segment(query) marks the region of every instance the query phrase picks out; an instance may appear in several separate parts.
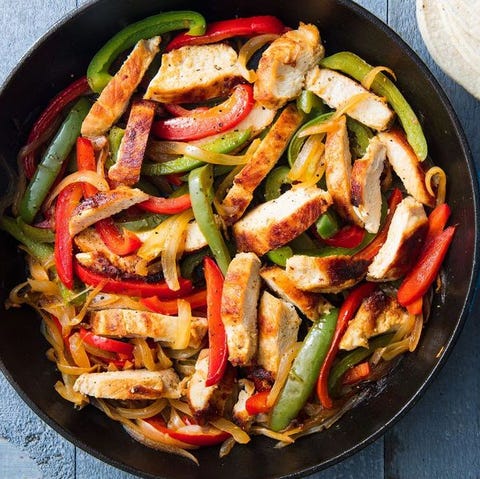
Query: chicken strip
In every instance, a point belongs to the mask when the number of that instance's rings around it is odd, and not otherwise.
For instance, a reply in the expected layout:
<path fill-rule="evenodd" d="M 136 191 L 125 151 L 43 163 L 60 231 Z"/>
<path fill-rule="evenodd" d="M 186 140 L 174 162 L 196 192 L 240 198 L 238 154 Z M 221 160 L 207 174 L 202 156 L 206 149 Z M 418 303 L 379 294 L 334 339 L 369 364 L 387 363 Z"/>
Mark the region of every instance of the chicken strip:
<path fill-rule="evenodd" d="M 157 74 L 150 83 L 144 98 L 164 103 L 194 103 L 218 97 L 227 96 L 234 84 L 239 82 L 242 78 L 236 65 L 237 61 L 237 53 L 233 48 L 224 43 L 217 44 L 186 46 L 176 49 L 162 55 L 162 61 L 161 66 Z"/>
<path fill-rule="evenodd" d="M 300 23 L 299 28 L 285 33 L 274 41 L 263 53 L 256 73 L 257 77 L 254 86 L 254 98 L 267 108 L 280 108 L 300 94 L 305 82 L 305 74 L 319 62 L 324 55 L 324 49 L 321 44 L 319 32 L 315 25 Z"/>
<path fill-rule="evenodd" d="M 134 48 L 119 70 L 103 90 L 99 97 L 82 123 L 81 132 L 83 136 L 94 137 L 105 134 L 110 128 L 122 115 L 125 111 L 132 95 L 136 89 L 153 59 L 159 50 L 160 37 L 155 37 L 148 40 L 140 40 Z"/>
<path fill-rule="evenodd" d="M 271 250 L 284 245 L 292 240 L 308 229 L 321 214 L 326 211 L 331 203 L 331 198 L 329 193 L 314 186 L 310 187 L 298 186 L 284 193 L 275 199 L 264 203 L 254 208 L 243 218 L 233 225 L 233 234 L 237 245 L 237 249 L 241 251 L 252 251 L 260 256 Z"/>
<path fill-rule="evenodd" d="M 301 255 L 294 255 L 287 260 L 286 267 L 286 272 L 298 288 L 306 291 L 326 293 L 337 293 L 343 290 L 351 287 L 362 280 L 365 276 L 369 261 L 356 259 L 354 257 L 345 255 L 339 255 L 320 257 Z"/>
<path fill-rule="evenodd" d="M 367 150 L 362 158 L 355 161 L 353 167 L 351 177 L 351 199 L 354 206 L 354 210 L 364 223 L 366 230 L 371 233 L 377 233 L 380 227 L 382 203 L 381 188 L 380 178 L 384 169 L 384 163 L 386 155 L 386 149 L 382 142 L 377 137 L 373 137 L 370 141 Z"/>
<path fill-rule="evenodd" d="M 351 197 L 351 156 L 349 146 L 349 142 L 345 116 L 338 118 L 337 127 L 334 131 L 328 133 L 325 144 L 325 156 L 326 168 L 325 175 L 327 188 L 331 196 L 337 212 L 346 220 L 363 228 L 363 222 L 354 210 Z"/>
<path fill-rule="evenodd" d="M 363 301 L 354 318 L 350 321 L 343 337 L 340 342 L 340 348 L 346 350 L 352 350 L 358 347 L 368 348 L 368 340 L 372 337 L 385 333 L 395 331 L 409 319 L 409 313 L 392 297 L 387 295 L 381 290 L 373 293 Z"/>
<path fill-rule="evenodd" d="M 426 235 L 428 228 L 428 221 L 422 204 L 409 196 L 404 199 L 397 207 L 393 216 L 388 232 L 387 239 L 369 266 L 367 278 L 372 281 L 392 281 L 400 278 L 405 275 L 414 263 L 417 258 Z"/>
<path fill-rule="evenodd" d="M 253 253 L 238 253 L 231 262 L 226 273 L 222 294 L 221 311 L 222 320 L 225 327 L 230 362 L 235 366 L 250 365 L 257 349 L 257 305 L 260 289 L 260 282 L 259 271 L 261 264 L 257 256 Z"/>
<path fill-rule="evenodd" d="M 146 369 L 136 370 L 116 371 L 96 373 L 86 373 L 79 376 L 73 386 L 74 390 L 83 394 L 99 398 L 115 399 L 120 400 L 133 400 L 167 398 L 175 399 L 180 397 L 179 379 L 175 371 L 171 368 L 163 370 L 155 371 L 144 370 Z"/>
<path fill-rule="evenodd" d="M 315 67 L 307 73 L 306 82 L 306 89 L 313 92 L 332 108 L 338 109 L 345 105 L 354 97 L 359 94 L 364 94 L 365 98 L 360 101 L 355 105 L 348 109 L 348 115 L 369 127 L 379 131 L 387 129 L 394 117 L 394 113 L 383 99 L 367 90 L 357 82 L 338 72 L 323 68 Z"/>
<path fill-rule="evenodd" d="M 435 198 L 427 191 L 425 183 L 425 174 L 420 163 L 418 158 L 402 133 L 398 131 L 382 132 L 378 136 L 379 140 L 385 145 L 387 158 L 393 169 L 403 183 L 408 193 L 421 203 L 430 207 L 435 207 Z"/>
<path fill-rule="evenodd" d="M 223 209 L 226 213 L 225 221 L 229 224 L 233 224 L 240 219 L 252 200 L 254 191 L 274 166 L 281 157 L 294 133 L 300 124 L 302 119 L 302 115 L 297 110 L 295 106 L 289 105 L 282 112 L 259 146 L 243 169 L 235 176 L 232 187 L 229 191 L 222 204 Z"/>

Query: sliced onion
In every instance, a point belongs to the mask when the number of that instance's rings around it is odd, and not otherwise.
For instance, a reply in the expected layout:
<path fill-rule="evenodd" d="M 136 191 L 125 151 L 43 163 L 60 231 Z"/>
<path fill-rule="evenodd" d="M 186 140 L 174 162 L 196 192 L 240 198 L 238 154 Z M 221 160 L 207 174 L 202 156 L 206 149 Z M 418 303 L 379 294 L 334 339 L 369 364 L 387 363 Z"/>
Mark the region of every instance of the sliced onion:
<path fill-rule="evenodd" d="M 157 150 L 159 154 L 184 155 L 203 162 L 208 163 L 221 165 L 232 166 L 245 163 L 246 161 L 245 157 L 240 155 L 232 155 L 210 152 L 198 147 L 185 142 L 171 141 L 157 142 Z"/>
<path fill-rule="evenodd" d="M 163 398 L 156 400 L 148 406 L 141 408 L 130 408 L 116 407 L 116 411 L 122 416 L 128 419 L 141 419 L 153 417 L 163 411 L 168 404 L 167 400 Z"/>
<path fill-rule="evenodd" d="M 38 292 L 42 293 L 48 296 L 54 296 L 59 294 L 59 290 L 58 285 L 54 281 L 48 280 L 42 280 L 28 279 L 28 283 L 33 292 Z"/>
<path fill-rule="evenodd" d="M 78 171 L 71 174 L 66 177 L 61 181 L 59 183 L 48 197 L 45 202 L 43 206 L 44 211 L 49 209 L 52 204 L 54 200 L 63 189 L 71 184 L 76 183 L 88 183 L 96 187 L 100 191 L 104 192 L 109 190 L 110 188 L 106 180 L 100 176 L 97 172 L 91 171 Z"/>
<path fill-rule="evenodd" d="M 437 166 L 431 168 L 426 172 L 425 177 L 425 183 L 427 191 L 432 195 L 436 197 L 436 205 L 439 205 L 445 203 L 446 193 L 446 188 L 447 178 L 444 170 Z M 434 192 L 432 185 L 434 178 L 436 178 L 437 186 L 437 193 Z"/>
<path fill-rule="evenodd" d="M 219 451 L 219 457 L 222 458 L 228 455 L 231 451 L 232 450 L 236 443 L 235 439 L 232 437 L 228 437 L 222 444 Z"/>
<path fill-rule="evenodd" d="M 319 166 L 326 164 L 322 159 L 324 151 L 323 135 L 310 135 L 303 145 L 288 175 L 288 179 L 294 182 L 298 182 L 306 184 L 316 184 L 323 175 L 322 168 Z M 325 169 L 323 166 L 323 172 Z"/>
<path fill-rule="evenodd" d="M 190 340 L 191 320 L 192 322 L 191 306 L 189 302 L 185 300 L 179 299 L 177 300 L 178 310 L 177 331 L 175 340 L 171 347 L 173 349 L 185 349 L 188 345 Z"/>
<path fill-rule="evenodd" d="M 86 367 L 81 367 L 73 366 L 63 363 L 57 362 L 57 367 L 62 373 L 75 376 L 80 376 L 81 374 L 90 373 L 99 369 L 95 365 L 88 368 Z"/>
<path fill-rule="evenodd" d="M 295 440 L 288 435 L 277 432 L 265 427 L 260 427 L 256 426 L 251 428 L 250 433 L 257 435 L 263 435 L 270 438 L 280 441 L 286 444 L 292 444 Z"/>
<path fill-rule="evenodd" d="M 83 320 L 89 309 L 90 304 L 93 300 L 103 288 L 108 280 L 103 280 L 91 291 L 88 294 L 85 300 L 79 313 L 74 316 L 69 322 L 70 326 L 74 326 L 80 324 Z"/>
<path fill-rule="evenodd" d="M 235 440 L 237 442 L 241 444 L 247 444 L 250 440 L 250 436 L 238 426 L 232 422 L 224 418 L 218 418 L 209 422 L 211 424 L 222 431 L 229 433 Z"/>
<path fill-rule="evenodd" d="M 423 327 L 423 314 L 422 316 L 421 314 L 416 316 L 415 320 L 415 324 L 412 330 L 411 334 L 409 338 L 409 351 L 412 352 L 416 349 L 420 340 Z"/>
<path fill-rule="evenodd" d="M 85 349 L 83 341 L 79 333 L 74 333 L 68 338 L 69 344 L 69 348 L 72 358 L 78 367 L 85 368 L 90 368 L 91 366 L 90 360 Z"/>
<path fill-rule="evenodd" d="M 165 220 L 152 230 L 148 232 L 148 235 L 143 239 L 143 243 L 137 252 L 137 256 L 149 262 L 158 257 L 164 248 L 164 243 L 170 229 L 172 223 L 174 222 L 177 215 L 172 215 Z"/>
<path fill-rule="evenodd" d="M 160 369 L 158 364 L 155 361 L 152 351 L 147 342 L 144 338 L 134 338 L 130 340 L 134 345 L 133 353 L 135 360 L 135 366 L 138 368 L 143 366 L 147 369 L 151 371 L 156 371 Z"/>
<path fill-rule="evenodd" d="M 54 386 L 55 389 L 60 396 L 66 400 L 73 403 L 78 407 L 80 407 L 89 402 L 87 397 L 82 394 L 73 390 L 73 387 L 67 386 L 63 383 L 61 381 L 57 381 Z"/>
<path fill-rule="evenodd" d="M 169 399 L 170 406 L 175 409 L 190 417 L 193 417 L 190 407 L 188 404 L 180 400 L 176 399 Z"/>
<path fill-rule="evenodd" d="M 301 343 L 297 342 L 288 349 L 282 357 L 280 361 L 275 381 L 272 387 L 268 396 L 267 404 L 271 407 L 275 404 L 276 400 L 287 379 L 293 362 L 296 356 L 301 345 Z"/>
<path fill-rule="evenodd" d="M 33 258 L 34 257 L 29 256 L 28 259 L 28 265 L 31 277 L 35 280 L 45 281 L 49 281 L 49 276 L 47 271 L 45 267 Z"/>
<path fill-rule="evenodd" d="M 388 67 L 382 66 L 377 66 L 369 71 L 364 77 L 361 82 L 361 84 L 365 89 L 370 90 L 372 84 L 378 74 L 383 71 L 388 72 L 393 78 L 396 82 L 396 76 L 393 70 Z"/>
<path fill-rule="evenodd" d="M 280 36 L 276 34 L 262 34 L 254 37 L 250 39 L 240 48 L 238 56 L 237 65 L 238 70 L 241 75 L 250 83 L 255 82 L 257 76 L 255 71 L 247 69 L 247 64 L 250 59 L 256 51 L 264 46 L 265 44 L 273 41 Z"/>
<path fill-rule="evenodd" d="M 173 364 L 169 357 L 166 355 L 160 343 L 156 343 L 157 352 L 157 356 L 159 367 L 162 369 L 166 369 L 172 367 Z"/>

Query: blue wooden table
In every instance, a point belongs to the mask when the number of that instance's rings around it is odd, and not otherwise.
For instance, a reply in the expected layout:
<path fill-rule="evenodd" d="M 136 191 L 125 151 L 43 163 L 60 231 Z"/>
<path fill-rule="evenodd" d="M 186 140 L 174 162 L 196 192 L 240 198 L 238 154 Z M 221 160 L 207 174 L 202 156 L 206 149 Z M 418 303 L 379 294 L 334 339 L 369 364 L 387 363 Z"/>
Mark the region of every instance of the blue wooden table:
<path fill-rule="evenodd" d="M 317 479 L 337 478 L 406 479 L 480 478 L 480 323 L 476 314 L 480 306 L 478 298 L 463 332 L 448 362 L 421 400 L 397 425 L 370 446 L 343 462 L 311 477 Z M 35 479 L 42 478 L 83 479 L 89 478 L 124 479 L 133 477 L 101 462 L 76 448 L 47 426 L 31 412 L 0 373 L 0 478 L 16 478 Z M 470 143 L 478 171 L 480 171 L 480 103 L 443 74 L 431 59 L 420 36 L 415 19 L 415 0 L 358 0 L 358 2 L 391 26 L 425 61 L 446 91 L 460 119 Z M 0 50 L 2 58 L 0 65 L 0 83 L 32 44 L 55 22 L 69 12 L 81 6 L 86 0 L 0 0 Z"/>

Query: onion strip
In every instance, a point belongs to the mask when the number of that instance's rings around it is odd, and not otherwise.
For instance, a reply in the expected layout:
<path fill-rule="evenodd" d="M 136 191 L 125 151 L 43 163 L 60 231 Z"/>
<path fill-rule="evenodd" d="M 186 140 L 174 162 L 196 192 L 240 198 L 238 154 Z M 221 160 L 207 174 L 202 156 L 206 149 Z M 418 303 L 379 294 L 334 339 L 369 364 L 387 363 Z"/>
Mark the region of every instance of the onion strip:
<path fill-rule="evenodd" d="M 296 356 L 301 345 L 301 343 L 297 342 L 288 349 L 282 357 L 279 364 L 278 370 L 275 381 L 272 387 L 268 396 L 267 403 L 269 407 L 272 407 L 275 403 L 280 392 L 288 377 L 289 372 L 292 364 Z"/>
<path fill-rule="evenodd" d="M 237 63 L 237 67 L 240 74 L 244 79 L 250 83 L 255 82 L 257 76 L 254 70 L 250 70 L 247 68 L 247 64 L 250 59 L 256 51 L 264 46 L 265 44 L 273 41 L 280 36 L 276 34 L 262 34 L 254 37 L 250 39 L 243 45 L 239 51 Z"/>
<path fill-rule="evenodd" d="M 309 136 L 303 145 L 292 167 L 287 176 L 287 178 L 293 182 L 299 182 L 303 184 L 313 184 L 317 183 L 323 174 L 325 168 L 321 169 L 320 165 L 325 163 L 321 161 L 324 152 L 323 135 L 317 135 L 319 134 Z"/>
<path fill-rule="evenodd" d="M 167 400 L 163 398 L 155 400 L 152 404 L 142 408 L 132 408 L 116 407 L 116 411 L 125 418 L 130 419 L 140 419 L 149 418 L 154 416 L 162 412 L 168 404 Z"/>
<path fill-rule="evenodd" d="M 388 67 L 382 66 L 377 66 L 369 71 L 364 77 L 361 82 L 361 84 L 365 89 L 370 90 L 374 80 L 375 80 L 376 76 L 383 71 L 387 72 L 388 73 L 392 76 L 395 81 L 397 80 L 396 76 L 393 70 Z"/>
<path fill-rule="evenodd" d="M 436 205 L 439 205 L 445 203 L 446 193 L 446 186 L 447 180 L 446 175 L 443 169 L 437 166 L 431 168 L 426 172 L 425 177 L 425 183 L 427 191 L 432 195 L 436 197 Z M 436 195 L 433 189 L 432 182 L 436 176 L 437 190 Z"/>
<path fill-rule="evenodd" d="M 211 421 L 210 420 L 210 424 L 221 430 L 230 434 L 234 437 L 235 441 L 241 444 L 247 444 L 250 440 L 250 436 L 238 426 L 234 424 L 234 423 L 224 418 L 220 417 Z"/>
<path fill-rule="evenodd" d="M 178 299 L 177 301 L 178 307 L 178 311 L 177 330 L 176 337 L 174 342 L 171 346 L 172 349 L 176 349 L 180 350 L 184 349 L 188 346 L 190 339 L 190 335 L 192 316 L 190 303 L 186 300 Z"/>

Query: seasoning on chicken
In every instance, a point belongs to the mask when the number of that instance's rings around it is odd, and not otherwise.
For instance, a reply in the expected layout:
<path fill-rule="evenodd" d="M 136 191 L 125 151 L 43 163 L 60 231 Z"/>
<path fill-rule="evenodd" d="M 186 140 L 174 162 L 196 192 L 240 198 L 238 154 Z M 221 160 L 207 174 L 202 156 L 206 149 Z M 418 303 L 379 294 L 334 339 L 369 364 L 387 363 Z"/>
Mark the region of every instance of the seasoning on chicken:
<path fill-rule="evenodd" d="M 108 176 L 114 183 L 131 186 L 138 183 L 146 147 L 155 111 L 155 106 L 153 102 L 144 101 L 136 101 L 131 109 L 126 129 L 119 148 L 116 163 L 108 170 Z"/>
<path fill-rule="evenodd" d="M 161 66 L 157 74 L 150 83 L 144 98 L 166 103 L 194 103 L 227 95 L 234 84 L 239 82 L 242 78 L 236 65 L 237 61 L 237 53 L 233 48 L 223 43 L 206 45 L 186 46 L 171 51 L 162 55 L 162 61 Z"/>
<path fill-rule="evenodd" d="M 377 233 L 380 227 L 382 203 L 381 188 L 380 178 L 384 169 L 386 151 L 385 147 L 376 136 L 370 140 L 369 145 L 365 154 L 362 158 L 355 161 L 352 169 L 351 180 L 351 198 L 356 212 L 363 222 L 366 230 L 371 233 Z"/>
<path fill-rule="evenodd" d="M 368 340 L 372 337 L 385 333 L 395 331 L 409 319 L 409 314 L 394 298 L 386 294 L 383 291 L 379 290 L 373 293 L 363 301 L 355 316 L 349 323 L 346 331 L 340 342 L 340 348 L 346 350 L 352 350 L 358 347 L 368 348 Z"/>
<path fill-rule="evenodd" d="M 123 309 L 107 309 L 103 310 L 91 312 L 90 321 L 92 332 L 98 335 L 119 338 L 131 338 L 135 337 L 150 338 L 163 343 L 174 344 L 178 336 L 182 334 L 180 330 L 185 324 L 175 316 L 169 316 L 157 313 L 146 311 Z M 207 322 L 206 318 L 198 317 L 192 317 L 190 325 L 190 332 L 189 347 L 196 348 L 200 347 L 201 343 L 207 332 Z"/>
<path fill-rule="evenodd" d="M 233 377 L 232 370 L 228 368 L 220 383 L 212 386 L 206 386 L 206 380 L 208 372 L 209 354 L 209 349 L 202 349 L 199 354 L 195 366 L 195 373 L 189 378 L 186 395 L 191 409 L 196 419 L 202 422 L 216 416 L 223 416 L 225 406 L 233 391 Z"/>
<path fill-rule="evenodd" d="M 260 284 L 259 270 L 261 265 L 260 261 L 254 253 L 238 253 L 231 262 L 225 277 L 222 296 L 221 310 L 222 320 L 225 327 L 229 355 L 228 359 L 235 366 L 250 365 L 257 349 L 257 304 L 259 296 Z"/>
<path fill-rule="evenodd" d="M 276 377 L 281 358 L 286 354 L 289 349 L 297 340 L 298 332 L 301 320 L 293 306 L 286 302 L 273 296 L 269 292 L 265 291 L 262 296 L 260 302 L 258 320 L 259 331 L 258 334 L 258 346 L 257 363 Z"/>
<path fill-rule="evenodd" d="M 327 188 L 331 196 L 337 212 L 346 220 L 363 228 L 363 222 L 354 210 L 351 197 L 351 171 L 352 169 L 348 135 L 345 116 L 341 116 L 337 122 L 337 126 L 334 131 L 327 133 L 325 145 L 325 154 L 326 168 L 325 175 Z"/>
<path fill-rule="evenodd" d="M 284 193 L 275 199 L 261 204 L 253 209 L 243 218 L 233 226 L 233 234 L 239 251 L 252 251 L 260 256 L 289 242 L 308 229 L 321 214 L 326 211 L 331 203 L 331 198 L 329 193 L 316 187 L 306 187 L 298 186 Z"/>
<path fill-rule="evenodd" d="M 367 271 L 368 261 L 356 259 L 354 257 L 345 255 L 337 255 L 320 257 L 301 255 L 294 255 L 287 260 L 286 265 L 286 272 L 298 288 L 307 291 L 325 293 L 337 293 L 343 290 L 351 287 L 363 279 Z"/>
<path fill-rule="evenodd" d="M 310 320 L 315 321 L 324 313 L 330 309 L 331 305 L 324 297 L 319 294 L 307 292 L 299 289 L 286 272 L 285 270 L 277 266 L 270 266 L 261 268 L 260 275 L 270 289 L 286 301 L 291 303 L 303 314 Z"/>
<path fill-rule="evenodd" d="M 242 378 L 238 382 L 239 391 L 237 401 L 233 407 L 232 416 L 233 421 L 244 430 L 247 430 L 254 418 L 252 415 L 250 415 L 246 408 L 246 403 L 249 398 L 254 394 L 255 390 L 255 386 L 253 382 L 247 379 Z"/>
<path fill-rule="evenodd" d="M 285 150 L 291 138 L 301 122 L 302 116 L 293 105 L 289 105 L 282 112 L 249 161 L 239 173 L 235 176 L 232 188 L 229 191 L 222 204 L 226 214 L 225 220 L 228 224 L 232 224 L 239 220 L 249 205 L 252 200 L 254 191 L 263 180 L 279 159 Z"/>
<path fill-rule="evenodd" d="M 426 235 L 428 227 L 428 221 L 422 204 L 415 200 L 412 196 L 404 198 L 397 207 L 393 216 L 388 232 L 387 239 L 382 247 L 374 258 L 368 269 L 368 279 L 372 281 L 392 281 L 400 278 L 405 275 L 409 268 L 415 263 Z"/>
<path fill-rule="evenodd" d="M 307 74 L 306 81 L 306 89 L 316 94 L 327 104 L 334 109 L 338 109 L 345 105 L 355 96 L 359 94 L 365 94 L 366 97 L 353 106 L 348 111 L 348 115 L 369 127 L 379 131 L 387 129 L 394 117 L 394 113 L 383 99 L 367 90 L 355 81 L 344 75 L 335 71 L 323 68 L 315 67 Z"/>
<path fill-rule="evenodd" d="M 180 398 L 179 378 L 175 371 L 171 368 L 157 371 L 151 371 L 143 369 L 136 370 L 116 371 L 112 371 L 97 373 L 85 373 L 79 376 L 73 386 L 74 390 L 86 395 L 101 398 L 124 400 L 134 400 L 147 399 L 170 398 Z"/>
<path fill-rule="evenodd" d="M 254 85 L 254 98 L 267 108 L 280 108 L 300 94 L 305 82 L 305 74 L 319 62 L 324 55 L 324 49 L 321 44 L 319 32 L 315 25 L 300 23 L 299 28 L 285 33 L 274 41 L 262 54 L 257 71 L 257 78 Z"/>
<path fill-rule="evenodd" d="M 147 200 L 149 196 L 139 189 L 120 186 L 116 188 L 105 192 L 99 192 L 85 199 L 78 205 L 69 221 L 69 229 L 71 236 L 74 236 L 86 228 L 92 225 L 98 221 L 112 216 L 127 208 L 136 204 Z"/>
<path fill-rule="evenodd" d="M 408 193 L 421 203 L 427 206 L 431 207 L 435 206 L 435 198 L 427 191 L 425 183 L 425 174 L 422 168 L 419 160 L 412 148 L 401 133 L 397 131 L 379 133 L 378 137 L 386 147 L 386 152 L 387 158 L 396 173 L 403 183 Z"/>
<path fill-rule="evenodd" d="M 105 134 L 127 109 L 130 99 L 143 77 L 153 59 L 159 50 L 160 37 L 155 37 L 148 40 L 140 40 L 134 48 L 119 70 L 103 90 L 99 97 L 82 123 L 81 132 L 83 136 L 94 137 Z"/>

